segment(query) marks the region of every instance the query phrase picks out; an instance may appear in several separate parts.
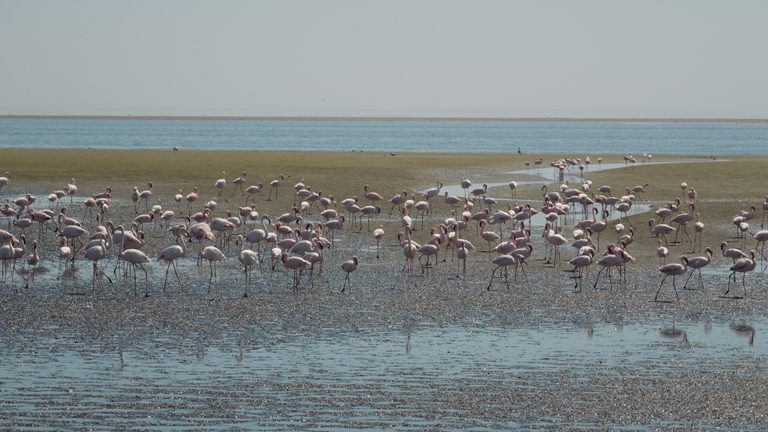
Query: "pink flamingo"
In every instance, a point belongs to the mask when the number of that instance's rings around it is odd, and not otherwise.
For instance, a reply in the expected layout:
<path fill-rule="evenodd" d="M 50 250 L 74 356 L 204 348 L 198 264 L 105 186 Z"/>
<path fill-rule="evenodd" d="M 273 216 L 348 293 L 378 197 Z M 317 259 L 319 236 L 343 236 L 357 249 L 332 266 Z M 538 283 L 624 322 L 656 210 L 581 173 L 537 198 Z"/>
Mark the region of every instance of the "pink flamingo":
<path fill-rule="evenodd" d="M 688 258 L 683 255 L 680 259 L 680 263 L 671 263 L 659 268 L 659 271 L 664 275 L 660 283 L 653 301 L 658 301 L 658 296 L 663 284 L 667 277 L 671 275 L 673 277 L 672 284 L 677 300 L 679 301 L 679 296 L 677 292 L 675 283 L 676 277 L 682 275 L 686 273 L 688 269 Z"/>

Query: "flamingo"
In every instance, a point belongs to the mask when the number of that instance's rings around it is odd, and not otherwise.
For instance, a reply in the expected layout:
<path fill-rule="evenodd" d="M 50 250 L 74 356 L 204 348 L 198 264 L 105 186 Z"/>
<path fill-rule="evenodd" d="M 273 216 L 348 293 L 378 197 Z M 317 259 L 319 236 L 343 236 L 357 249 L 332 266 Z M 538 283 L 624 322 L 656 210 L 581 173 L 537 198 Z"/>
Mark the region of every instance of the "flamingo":
<path fill-rule="evenodd" d="M 294 271 L 293 276 L 293 288 L 294 290 L 298 289 L 300 276 L 300 271 L 311 268 L 311 263 L 303 258 L 296 256 L 290 256 L 286 253 L 283 253 L 281 257 L 283 265 L 286 269 Z"/>
<path fill-rule="evenodd" d="M 392 205 L 392 206 L 388 215 L 389 216 L 391 216 L 395 207 L 398 207 L 398 209 L 402 209 L 402 205 L 406 202 L 407 198 L 407 192 L 405 191 L 401 191 L 401 193 L 393 196 L 389 201 Z"/>
<path fill-rule="evenodd" d="M 253 201 L 255 195 L 262 192 L 263 188 L 263 184 L 261 183 L 257 183 L 259 184 L 249 186 L 245 189 L 245 193 L 249 194 L 248 195 L 248 199 L 252 201 Z"/>
<path fill-rule="evenodd" d="M 145 297 L 149 297 L 149 291 L 148 274 L 146 269 L 143 264 L 149 262 L 149 259 L 145 253 L 137 249 L 125 249 L 125 243 L 127 236 L 123 232 L 118 258 L 126 262 L 131 264 L 134 281 L 134 294 L 137 290 L 136 285 L 136 267 L 139 266 L 145 274 Z M 115 271 L 118 270 L 116 266 Z"/>
<path fill-rule="evenodd" d="M 330 238 L 331 243 L 333 243 L 335 237 L 334 234 L 337 231 L 342 231 L 344 228 L 345 219 L 344 215 L 339 215 L 338 218 L 329 220 L 325 225 L 325 227 Z"/>
<path fill-rule="evenodd" d="M 413 262 L 416 256 L 416 254 L 421 246 L 417 243 L 412 241 L 410 235 L 411 230 L 407 226 L 405 229 L 405 233 L 398 233 L 398 239 L 401 243 L 402 249 L 403 254 L 405 258 L 405 263 L 402 271 L 411 274 L 413 269 Z M 402 238 L 405 237 L 405 240 Z"/>
<path fill-rule="evenodd" d="M 482 196 L 487 194 L 487 190 L 488 188 L 487 184 L 483 184 L 482 187 L 471 190 L 470 193 L 473 197 L 474 198 L 478 198 Z"/>
<path fill-rule="evenodd" d="M 764 201 L 762 205 L 763 212 L 763 216 L 761 224 L 762 229 L 765 225 L 766 220 L 768 217 L 768 196 L 766 196 Z"/>
<path fill-rule="evenodd" d="M 444 191 L 444 203 L 453 209 L 457 208 L 462 202 L 462 199 L 458 197 L 454 196 L 449 196 L 448 191 Z"/>
<path fill-rule="evenodd" d="M 276 179 L 271 181 L 270 184 L 270 189 L 267 201 L 271 201 L 272 190 L 276 191 L 275 192 L 275 201 L 277 198 L 277 188 L 279 188 L 282 184 L 285 178 L 283 175 L 279 175 Z"/>
<path fill-rule="evenodd" d="M 14 252 L 13 241 L 16 241 L 15 236 L 10 243 L 0 245 L 0 262 L 2 262 L 2 283 L 6 283 L 5 282 L 6 275 L 10 267 L 11 263 L 14 259 Z M 13 280 L 13 273 L 12 278 Z"/>
<path fill-rule="evenodd" d="M 704 223 L 700 221 L 700 215 L 697 211 L 696 216 L 696 221 L 694 224 L 693 252 L 697 251 L 696 250 L 697 239 L 698 239 L 698 243 L 701 248 L 702 242 L 703 232 L 705 228 Z"/>
<path fill-rule="evenodd" d="M 188 215 L 191 215 L 191 209 L 190 211 L 191 204 L 197 201 L 199 197 L 198 193 L 198 188 L 194 187 L 192 192 L 188 193 L 185 197 L 185 199 L 187 202 L 188 211 Z"/>
<path fill-rule="evenodd" d="M 600 233 L 606 229 L 608 225 L 607 219 L 609 215 L 608 211 L 604 210 L 602 214 L 603 217 L 601 221 L 596 220 L 596 216 L 599 212 L 597 208 L 593 208 L 593 223 L 589 227 L 592 233 L 597 233 L 597 243 L 598 249 L 600 244 Z"/>
<path fill-rule="evenodd" d="M 10 184 L 10 182 L 9 177 L 10 173 L 6 171 L 4 176 L 0 176 L 0 192 L 2 192 L 2 189 Z"/>
<path fill-rule="evenodd" d="M 36 267 L 40 261 L 39 257 L 37 253 L 37 240 L 34 240 L 32 246 L 32 250 L 30 254 L 27 259 L 28 271 L 28 277 L 27 284 L 25 288 L 29 288 L 30 284 L 34 285 L 34 276 Z"/>
<path fill-rule="evenodd" d="M 220 191 L 216 194 L 220 196 L 221 196 L 226 185 L 226 181 L 225 178 L 220 178 L 215 181 L 214 186 L 214 187 Z M 227 172 L 223 171 L 222 170 L 222 175 L 225 176 Z"/>
<path fill-rule="evenodd" d="M 435 265 L 437 265 L 437 257 L 440 252 L 440 237 L 433 237 L 430 241 L 423 246 L 418 248 L 417 252 L 419 252 L 419 264 L 421 264 L 421 272 L 424 273 L 424 271 L 431 268 L 430 260 L 434 255 L 435 259 Z M 427 257 L 427 262 L 425 263 L 420 260 L 425 257 Z"/>
<path fill-rule="evenodd" d="M 424 197 L 428 203 L 431 203 L 431 198 L 433 198 L 439 194 L 444 184 L 438 181 L 435 187 L 427 189 L 424 193 Z M 430 208 L 431 210 L 431 206 L 429 206 Z"/>
<path fill-rule="evenodd" d="M 67 244 L 67 239 L 62 237 L 58 252 L 59 264 L 57 272 L 57 275 L 60 274 L 61 268 L 62 261 L 66 261 L 72 258 L 72 250 Z M 58 275 L 57 278 L 58 280 Z"/>
<path fill-rule="evenodd" d="M 624 251 L 612 244 L 608 246 L 608 254 L 605 255 L 598 259 L 597 264 L 602 266 L 597 275 L 593 286 L 596 290 L 600 276 L 604 270 L 608 269 L 608 274 L 610 286 L 612 289 L 612 267 L 619 267 L 624 265 Z"/>
<path fill-rule="evenodd" d="M 658 246 L 656 250 L 656 253 L 659 258 L 659 266 L 663 266 L 665 263 L 666 258 L 669 254 L 669 251 L 667 247 L 663 246 L 661 238 L 657 240 Z"/>
<path fill-rule="evenodd" d="M 84 235 L 88 235 L 88 231 L 87 231 L 81 227 L 74 225 L 64 226 L 59 232 L 58 236 L 65 238 L 74 246 L 74 242 L 80 242 L 82 247 L 82 242 L 79 241 L 79 238 Z M 73 261 L 77 253 L 75 253 L 72 257 Z"/>
<path fill-rule="evenodd" d="M 761 230 L 757 232 L 752 236 L 757 242 L 755 249 L 760 255 L 762 260 L 766 260 L 766 257 L 764 253 L 765 245 L 766 241 L 768 241 L 768 230 Z M 763 273 L 765 269 L 764 265 L 761 269 L 761 273 Z"/>
<path fill-rule="evenodd" d="M 679 302 L 679 296 L 677 292 L 675 283 L 676 277 L 682 275 L 686 273 L 688 269 L 688 258 L 683 255 L 680 259 L 680 263 L 671 263 L 659 268 L 659 270 L 664 276 L 661 281 L 658 288 L 655 296 L 653 301 L 658 301 L 658 296 L 663 284 L 667 277 L 671 275 L 673 278 L 672 283 L 676 298 Z"/>
<path fill-rule="evenodd" d="M 673 232 L 677 230 L 670 225 L 657 223 L 655 219 L 649 219 L 648 223 L 651 233 L 656 235 L 656 238 L 660 236 L 663 240 L 665 245 L 667 245 L 667 240 L 666 236 Z"/>
<path fill-rule="evenodd" d="M 343 262 L 341 266 L 342 269 L 346 274 L 343 286 L 341 292 L 344 292 L 348 282 L 351 286 L 350 279 L 350 274 L 356 270 L 358 266 L 358 259 L 355 255 L 349 260 Z"/>
<path fill-rule="evenodd" d="M 749 256 L 741 250 L 734 248 L 728 248 L 728 243 L 725 241 L 723 241 L 720 246 L 721 252 L 724 257 L 733 258 L 734 265 L 738 259 L 746 258 Z"/>
<path fill-rule="evenodd" d="M 688 267 L 693 269 L 688 277 L 685 282 L 683 289 L 687 289 L 687 285 L 694 273 L 698 272 L 700 283 L 702 288 L 704 288 L 703 281 L 701 274 L 701 268 L 705 267 L 710 264 L 713 256 L 713 251 L 708 246 L 704 251 L 704 255 L 702 256 L 690 258 L 688 260 Z"/>
<path fill-rule="evenodd" d="M 257 250 L 261 250 L 261 242 L 267 240 L 267 235 L 270 231 L 268 227 L 271 225 L 271 219 L 266 215 L 261 215 L 261 221 L 263 229 L 256 229 L 252 230 L 245 235 L 245 240 L 249 243 L 252 249 L 254 242 L 257 246 Z"/>
<path fill-rule="evenodd" d="M 502 269 L 507 289 L 509 289 L 508 272 L 507 267 L 511 265 L 515 265 L 515 279 L 516 281 L 517 272 L 516 270 L 518 265 L 522 263 L 525 259 L 519 256 L 507 255 L 500 255 L 491 262 L 497 266 L 492 272 L 489 284 L 487 288 L 490 292 L 491 285 L 496 272 L 500 269 Z"/>
<path fill-rule="evenodd" d="M 458 264 L 461 268 L 461 275 L 466 276 L 466 260 L 469 254 L 470 249 L 468 248 L 468 244 L 471 245 L 471 243 L 465 242 L 459 242 L 459 247 L 456 253 L 458 260 Z"/>
<path fill-rule="evenodd" d="M 468 189 L 471 187 L 472 183 L 469 179 L 462 179 L 460 183 L 461 187 L 464 191 L 465 197 L 465 199 L 468 198 Z"/>
<path fill-rule="evenodd" d="M 370 190 L 370 186 L 366 184 L 365 186 L 364 184 L 364 195 L 371 203 L 371 205 L 375 205 L 377 201 L 383 200 L 383 196 L 375 192 L 371 191 Z"/>
<path fill-rule="evenodd" d="M 208 246 L 203 249 L 202 254 L 202 259 L 209 261 L 210 271 L 210 275 L 209 282 L 212 282 L 217 275 L 216 268 L 216 263 L 225 259 L 226 257 L 221 250 L 214 246 Z M 209 285 L 209 292 L 210 290 L 210 283 Z"/>
<path fill-rule="evenodd" d="M 481 232 L 481 237 L 487 242 L 488 246 L 488 252 L 491 252 L 492 248 L 491 247 L 491 242 L 497 243 L 500 238 L 499 234 L 498 234 L 493 231 L 486 231 L 485 228 L 487 221 L 484 219 L 479 221 L 479 225 Z"/>
<path fill-rule="evenodd" d="M 385 233 L 382 224 L 380 224 L 379 228 L 378 228 L 373 232 L 373 236 L 376 241 L 376 247 L 377 253 L 376 258 L 379 259 L 379 244 Z"/>
<path fill-rule="evenodd" d="M 560 248 L 562 245 L 567 243 L 567 239 L 563 236 L 551 228 L 551 225 L 547 224 L 545 227 L 545 238 L 547 242 L 551 248 L 550 255 L 545 263 L 546 264 L 553 264 L 554 267 L 560 264 L 561 260 Z"/>
<path fill-rule="evenodd" d="M 100 274 L 107 278 L 107 279 L 111 284 L 112 282 L 111 278 L 97 265 L 99 261 L 107 257 L 107 251 L 105 239 L 100 239 L 98 245 L 92 246 L 85 250 L 84 257 L 93 262 L 92 290 L 94 290 L 98 284 L 98 275 Z"/>
<path fill-rule="evenodd" d="M 687 224 L 693 220 L 695 216 L 695 205 L 691 202 L 688 206 L 689 211 L 686 213 L 679 214 L 672 218 L 670 222 L 678 225 L 674 241 L 672 242 L 676 244 L 678 235 L 681 231 L 685 234 L 689 241 L 692 242 L 691 238 L 687 230 Z"/>
<path fill-rule="evenodd" d="M 164 249 L 160 253 L 157 258 L 158 261 L 166 261 L 168 264 L 165 274 L 163 289 L 163 293 L 165 293 L 169 271 L 172 266 L 180 286 L 183 286 L 179 276 L 175 262 L 176 259 L 186 256 L 185 242 L 182 240 L 179 244 L 175 244 Z M 186 232 L 186 227 L 182 225 L 183 229 L 179 236 Z"/>
<path fill-rule="evenodd" d="M 429 202 L 425 201 L 419 201 L 414 204 L 414 208 L 420 213 L 421 223 L 421 229 L 423 229 L 424 219 L 425 214 L 429 214 L 431 206 L 430 206 Z"/>
<path fill-rule="evenodd" d="M 518 187 L 518 185 L 516 181 L 512 181 L 508 183 L 511 193 L 511 199 L 515 200 L 515 194 L 516 190 Z"/>
<path fill-rule="evenodd" d="M 306 252 L 301 257 L 310 263 L 309 273 L 310 275 L 310 281 L 313 288 L 314 286 L 314 269 L 316 264 L 320 265 L 319 266 L 319 273 L 322 275 L 324 258 L 323 251 L 325 247 L 323 242 L 316 239 L 314 239 L 315 244 L 316 248 L 314 250 Z"/>
<path fill-rule="evenodd" d="M 138 213 L 138 206 L 142 200 L 145 202 L 145 212 L 149 214 L 148 201 L 152 195 L 152 191 L 153 185 L 150 181 L 147 185 L 148 189 L 138 193 L 138 197 L 135 203 L 134 214 Z M 138 191 L 136 187 L 134 187 L 134 193 Z"/>
<path fill-rule="evenodd" d="M 244 293 L 243 298 L 248 297 L 248 287 L 250 279 L 250 274 L 253 268 L 257 263 L 261 266 L 261 259 L 259 254 L 252 250 L 244 248 L 244 238 L 241 234 L 237 236 L 237 243 L 241 244 L 241 249 L 238 260 L 243 266 L 245 277 Z"/>
<path fill-rule="evenodd" d="M 743 298 L 746 298 L 747 292 L 745 282 L 746 273 L 753 271 L 756 266 L 755 253 L 753 249 L 749 253 L 749 258 L 738 258 L 735 262 L 729 269 L 731 273 L 729 277 L 727 290 L 721 296 L 726 296 L 730 292 L 732 279 L 734 284 L 736 281 L 737 273 L 742 273 L 742 285 L 744 290 L 744 294 Z"/>
<path fill-rule="evenodd" d="M 594 256 L 594 249 L 587 249 L 585 254 L 578 255 L 569 261 L 568 264 L 573 266 L 573 269 L 564 271 L 570 272 L 574 275 L 577 271 L 579 276 L 573 276 L 576 281 L 574 288 L 575 291 L 578 287 L 578 292 L 581 292 L 582 273 L 584 269 L 588 269 L 592 265 Z"/>
<path fill-rule="evenodd" d="M 230 195 L 234 195 L 235 191 L 236 188 L 240 190 L 241 191 L 241 195 L 244 195 L 243 186 L 246 180 L 246 173 L 247 172 L 243 171 L 240 177 L 236 178 L 237 179 L 232 180 L 232 182 L 235 186 L 233 187 L 232 194 Z"/>
<path fill-rule="evenodd" d="M 368 205 L 370 206 L 365 206 L 361 208 L 362 216 L 367 216 L 368 229 L 370 232 L 370 220 L 372 216 L 380 214 L 381 210 L 380 206 L 376 205 Z M 362 225 L 361 223 L 360 232 L 362 229 Z"/>

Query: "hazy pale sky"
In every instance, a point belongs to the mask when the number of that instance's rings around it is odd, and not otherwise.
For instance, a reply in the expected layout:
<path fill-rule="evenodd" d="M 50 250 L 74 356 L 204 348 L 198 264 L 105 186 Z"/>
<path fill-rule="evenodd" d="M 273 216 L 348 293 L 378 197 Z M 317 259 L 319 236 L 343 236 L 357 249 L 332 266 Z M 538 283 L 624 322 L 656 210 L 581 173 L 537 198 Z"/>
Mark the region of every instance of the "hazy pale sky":
<path fill-rule="evenodd" d="M 0 114 L 295 115 L 473 116 L 668 117 L 768 117 L 768 2 L 760 0 L 722 1 L 691 0 L 515 1 L 379 0 L 272 1 L 102 0 L 0 0 Z"/>

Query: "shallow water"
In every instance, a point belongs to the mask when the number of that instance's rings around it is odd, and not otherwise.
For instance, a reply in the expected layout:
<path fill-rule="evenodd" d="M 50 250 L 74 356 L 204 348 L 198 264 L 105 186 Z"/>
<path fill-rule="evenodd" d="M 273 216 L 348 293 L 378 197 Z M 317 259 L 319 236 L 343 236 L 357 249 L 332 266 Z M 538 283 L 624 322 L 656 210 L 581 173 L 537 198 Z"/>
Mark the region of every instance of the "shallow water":
<path fill-rule="evenodd" d="M 622 154 L 627 152 L 656 154 L 723 155 L 738 147 L 740 154 L 764 155 L 768 149 L 768 124 L 729 122 L 618 122 L 404 120 L 160 120 L 100 119 L 0 119 L 0 147 L 52 148 L 168 149 L 177 145 L 183 150 L 249 150 L 426 152 L 454 153 L 475 152 L 515 153 L 519 147 L 523 153 L 556 153 L 578 155 Z"/>
<path fill-rule="evenodd" d="M 408 332 L 371 330 L 346 331 L 328 330 L 312 337 L 298 333 L 274 334 L 254 345 L 231 333 L 218 339 L 161 337 L 145 340 L 92 342 L 61 331 L 58 336 L 27 339 L 22 333 L 3 340 L 0 346 L 0 404 L 5 408 L 0 427 L 42 430 L 99 427 L 201 428 L 219 431 L 233 426 L 277 430 L 295 427 L 343 428 L 350 426 L 374 429 L 384 427 L 462 429 L 474 423 L 473 403 L 461 399 L 474 393 L 498 396 L 511 388 L 526 391 L 549 385 L 540 378 L 567 375 L 588 390 L 596 376 L 615 374 L 622 379 L 665 380 L 672 374 L 690 369 L 703 373 L 724 365 L 749 365 L 765 362 L 768 346 L 761 339 L 768 325 L 766 321 L 750 323 L 758 335 L 750 346 L 748 334 L 734 331 L 730 323 L 688 322 L 675 323 L 675 329 L 686 331 L 688 343 L 661 334 L 671 323 L 616 325 L 600 323 L 562 327 L 512 328 L 421 327 Z M 505 415 L 483 419 L 480 428 L 496 428 L 511 425 Z M 560 424 L 565 418 L 555 417 L 540 424 Z M 525 421 L 511 424 L 533 426 L 535 422 Z"/>

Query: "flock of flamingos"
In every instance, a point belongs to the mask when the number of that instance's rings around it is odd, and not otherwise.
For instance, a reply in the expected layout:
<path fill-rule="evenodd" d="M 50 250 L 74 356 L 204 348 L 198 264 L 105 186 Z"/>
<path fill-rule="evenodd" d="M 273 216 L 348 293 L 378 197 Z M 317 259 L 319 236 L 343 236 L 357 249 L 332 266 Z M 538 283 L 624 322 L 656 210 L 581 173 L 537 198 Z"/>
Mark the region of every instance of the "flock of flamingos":
<path fill-rule="evenodd" d="M 2 284 L 20 293 L 13 274 L 20 273 L 26 289 L 32 287 L 43 260 L 58 261 L 57 279 L 62 270 L 82 259 L 92 262 L 92 289 L 119 276 L 131 278 L 136 291 L 138 269 L 145 275 L 145 295 L 149 295 L 148 273 L 144 265 L 154 259 L 165 264 L 164 292 L 171 268 L 181 286 L 176 261 L 195 256 L 198 267 L 208 260 L 211 281 L 217 279 L 217 263 L 235 254 L 245 277 L 243 296 L 247 296 L 253 270 L 276 271 L 282 266 L 292 275 L 293 290 L 300 288 L 303 274 L 313 286 L 316 271 L 321 274 L 325 254 L 332 252 L 347 233 L 367 231 L 376 245 L 376 259 L 380 259 L 379 244 L 386 236 L 383 223 L 371 230 L 371 218 L 400 228 L 396 237 L 404 260 L 402 271 L 410 275 L 418 263 L 422 273 L 428 273 L 449 256 L 457 262 L 456 277 L 466 277 L 466 261 L 473 252 L 489 252 L 489 288 L 501 277 L 509 289 L 509 271 L 524 273 L 539 248 L 545 266 L 560 267 L 567 261 L 561 255 L 566 248 L 573 257 L 566 262 L 578 292 L 591 266 L 600 267 L 592 285 L 596 290 L 604 272 L 612 288 L 616 271 L 619 284 L 626 280 L 625 266 L 635 260 L 628 251 L 635 240 L 635 230 L 648 229 L 655 238 L 661 279 L 654 298 L 655 302 L 670 275 L 675 296 L 679 300 L 676 279 L 687 274 L 685 289 L 696 272 L 703 288 L 701 269 L 713 262 L 713 249 L 701 246 L 704 227 L 696 211 L 697 192 L 685 183 L 680 184 L 683 195 L 658 208 L 645 227 L 633 225 L 629 218 L 633 206 L 649 185 L 626 187 L 624 195 L 614 195 L 611 186 L 593 187 L 589 180 L 575 189 L 563 183 L 556 192 L 543 187 L 541 203 L 513 204 L 518 183 L 509 182 L 512 199 L 505 205 L 490 197 L 487 186 L 474 187 L 468 178 L 461 181 L 464 196 L 450 196 L 441 183 L 418 194 L 396 193 L 389 200 L 366 185 L 361 187 L 362 197 L 350 197 L 338 202 L 300 182 L 294 185 L 286 213 L 275 217 L 259 214 L 256 203 L 265 190 L 262 184 L 247 186 L 245 172 L 228 186 L 225 178 L 211 182 L 217 196 L 240 194 L 248 204 L 233 211 L 221 209 L 215 198 L 203 203 L 196 187 L 191 192 L 166 199 L 172 208 L 163 207 L 153 195 L 151 182 L 145 190 L 112 192 L 111 188 L 80 198 L 75 180 L 47 196 L 47 204 L 29 193 L 7 201 L 0 209 L 7 220 L 7 229 L 0 229 L 0 260 L 2 264 Z M 766 259 L 763 252 L 768 230 L 749 231 L 749 222 L 756 217 L 756 207 L 737 213 L 733 221 L 744 249 L 749 234 L 757 243 L 754 249 L 746 252 L 722 242 L 721 255 L 732 260 L 727 288 L 722 296 L 728 296 L 741 274 L 743 294 L 729 298 L 746 298 L 746 275 Z M 113 194 L 132 202 L 133 215 L 121 225 L 112 221 L 109 209 Z M 686 242 L 703 254 L 667 263 L 670 244 Z M 151 252 L 143 230 L 167 230 L 167 247 Z M 361 264 L 355 255 L 339 265 L 345 276 L 342 292 L 350 285 L 350 275 Z M 287 180 L 282 176 L 270 182 L 266 200 L 277 200 L 277 191 Z M 560 159 L 550 165 L 560 172 L 578 164 L 572 159 Z M 0 179 L 0 193 L 12 183 L 8 173 Z M 115 259 L 112 273 L 98 263 Z M 422 245 L 411 238 L 415 231 L 427 239 Z M 768 213 L 768 197 L 762 209 Z M 424 226 L 424 217 L 434 226 Z M 438 216 L 438 209 L 448 212 Z"/>

